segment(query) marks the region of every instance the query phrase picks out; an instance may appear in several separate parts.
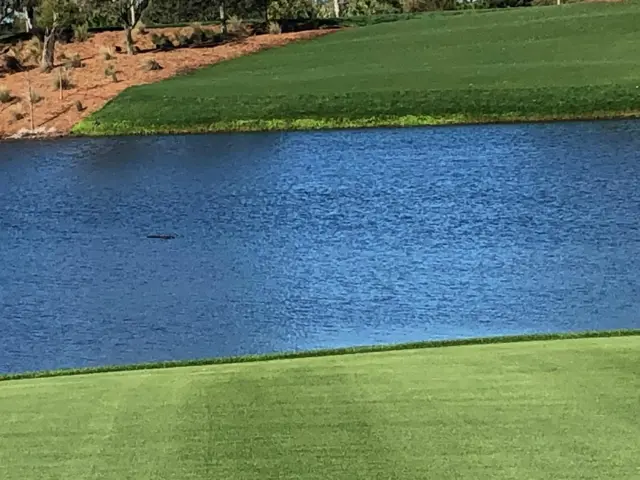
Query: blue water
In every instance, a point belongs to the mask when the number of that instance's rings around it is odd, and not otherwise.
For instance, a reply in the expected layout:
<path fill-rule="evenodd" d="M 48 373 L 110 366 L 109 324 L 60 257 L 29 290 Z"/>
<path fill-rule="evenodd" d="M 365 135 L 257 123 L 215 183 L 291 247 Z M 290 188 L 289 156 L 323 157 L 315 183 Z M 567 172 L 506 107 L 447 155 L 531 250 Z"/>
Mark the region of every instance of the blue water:
<path fill-rule="evenodd" d="M 640 122 L 614 122 L 228 135 L 87 139 L 0 143 L 0 372 L 164 360 L 403 341 L 515 333 L 640 327 Z M 147 234 L 177 234 L 174 240 L 148 239 Z"/>

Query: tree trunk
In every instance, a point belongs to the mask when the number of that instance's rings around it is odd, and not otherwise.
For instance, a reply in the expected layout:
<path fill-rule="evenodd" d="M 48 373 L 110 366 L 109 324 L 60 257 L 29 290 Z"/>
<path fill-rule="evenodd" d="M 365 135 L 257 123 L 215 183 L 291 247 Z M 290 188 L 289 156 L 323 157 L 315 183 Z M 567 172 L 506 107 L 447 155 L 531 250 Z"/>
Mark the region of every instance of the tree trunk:
<path fill-rule="evenodd" d="M 25 6 L 23 10 L 23 14 L 25 19 L 25 26 L 26 32 L 30 32 L 33 30 L 34 10 L 33 8 L 28 8 L 30 7 Z"/>
<path fill-rule="evenodd" d="M 130 17 L 131 25 L 134 26 L 135 26 L 137 22 L 136 15 L 135 5 L 132 3 L 130 7 Z"/>
<path fill-rule="evenodd" d="M 222 24 L 222 32 L 227 35 L 226 13 L 225 8 L 225 2 L 223 1 L 220 5 L 220 17 Z"/>
<path fill-rule="evenodd" d="M 41 71 L 48 72 L 52 70 L 54 66 L 54 60 L 56 37 L 56 26 L 46 30 L 44 38 L 41 62 L 40 63 Z"/>
<path fill-rule="evenodd" d="M 125 42 L 127 54 L 132 55 L 136 54 L 135 53 L 134 49 L 134 45 L 132 33 L 132 27 L 130 26 L 126 26 L 124 30 L 125 30 Z"/>
<path fill-rule="evenodd" d="M 333 0 L 334 12 L 335 17 L 339 17 L 340 15 L 340 9 L 339 0 Z"/>

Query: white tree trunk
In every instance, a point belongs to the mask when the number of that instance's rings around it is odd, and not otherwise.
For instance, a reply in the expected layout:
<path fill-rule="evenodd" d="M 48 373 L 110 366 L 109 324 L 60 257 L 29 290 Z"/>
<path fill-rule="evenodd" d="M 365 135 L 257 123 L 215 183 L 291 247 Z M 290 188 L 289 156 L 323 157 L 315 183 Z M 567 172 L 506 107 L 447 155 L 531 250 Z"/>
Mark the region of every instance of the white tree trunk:
<path fill-rule="evenodd" d="M 54 65 L 54 60 L 56 37 L 56 27 L 54 26 L 45 33 L 43 45 L 42 55 L 40 65 L 42 71 L 48 72 L 52 70 Z"/>
<path fill-rule="evenodd" d="M 340 15 L 340 9 L 339 0 L 333 0 L 334 11 L 335 17 L 339 17 Z"/>

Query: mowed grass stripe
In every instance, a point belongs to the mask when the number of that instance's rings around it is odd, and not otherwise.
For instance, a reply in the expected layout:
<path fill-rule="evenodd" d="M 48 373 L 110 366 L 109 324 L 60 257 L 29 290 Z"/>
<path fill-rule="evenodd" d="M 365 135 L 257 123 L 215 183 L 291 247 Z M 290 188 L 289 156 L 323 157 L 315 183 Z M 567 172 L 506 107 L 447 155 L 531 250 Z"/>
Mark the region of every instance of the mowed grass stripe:
<path fill-rule="evenodd" d="M 34 379 L 0 383 L 0 478 L 8 480 L 54 479 L 249 479 L 352 479 L 356 478 L 495 479 L 635 479 L 640 472 L 640 421 L 640 336 L 461 346 L 448 348 L 396 351 L 264 362 Z"/>

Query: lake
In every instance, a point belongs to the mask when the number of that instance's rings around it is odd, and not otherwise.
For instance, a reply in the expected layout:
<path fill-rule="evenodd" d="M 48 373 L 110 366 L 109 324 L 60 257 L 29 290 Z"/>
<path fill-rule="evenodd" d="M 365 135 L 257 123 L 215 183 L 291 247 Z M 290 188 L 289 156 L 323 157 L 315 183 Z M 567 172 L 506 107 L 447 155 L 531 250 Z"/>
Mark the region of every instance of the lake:
<path fill-rule="evenodd" d="M 8 372 L 435 339 L 523 333 L 640 327 L 640 121 L 250 134 L 79 139 L 0 143 L 0 372 Z M 146 238 L 155 234 L 172 234 L 175 239 Z"/>

